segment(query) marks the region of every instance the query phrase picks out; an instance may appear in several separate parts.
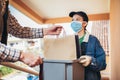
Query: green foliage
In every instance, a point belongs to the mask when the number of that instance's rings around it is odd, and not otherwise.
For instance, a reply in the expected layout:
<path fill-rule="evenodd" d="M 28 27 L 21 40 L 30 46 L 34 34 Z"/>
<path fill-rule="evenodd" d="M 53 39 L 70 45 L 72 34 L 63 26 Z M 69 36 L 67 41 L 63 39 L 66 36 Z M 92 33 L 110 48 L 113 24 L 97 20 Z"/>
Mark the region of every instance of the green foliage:
<path fill-rule="evenodd" d="M 9 73 L 13 72 L 13 69 L 8 67 L 2 66 L 0 68 L 0 75 L 4 76 L 5 75 L 9 74 Z"/>

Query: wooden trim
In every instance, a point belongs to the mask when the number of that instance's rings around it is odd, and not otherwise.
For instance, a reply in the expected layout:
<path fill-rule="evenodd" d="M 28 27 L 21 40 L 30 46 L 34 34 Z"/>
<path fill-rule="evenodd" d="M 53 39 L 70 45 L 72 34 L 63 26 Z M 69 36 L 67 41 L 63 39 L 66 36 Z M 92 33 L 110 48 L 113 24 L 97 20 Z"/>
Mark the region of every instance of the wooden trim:
<path fill-rule="evenodd" d="M 103 20 L 109 20 L 109 13 L 105 13 L 101 14 L 94 14 L 88 15 L 89 19 L 89 21 Z M 60 18 L 56 18 L 44 20 L 46 21 L 44 22 L 45 24 L 52 23 L 52 24 L 57 23 L 61 23 L 70 22 L 71 20 L 71 18 L 69 17 L 64 17 Z"/>
<path fill-rule="evenodd" d="M 120 40 L 120 35 L 119 37 L 120 31 L 120 0 L 110 0 L 110 61 L 112 62 L 108 63 L 111 65 L 110 70 L 111 74 L 109 75 L 111 76 L 110 80 L 120 80 L 120 63 L 119 65 L 120 57 L 120 44 L 119 46 Z"/>
<path fill-rule="evenodd" d="M 103 13 L 101 14 L 94 14 L 88 15 L 90 21 L 101 20 L 109 20 L 110 18 L 109 17 L 109 13 Z"/>
<path fill-rule="evenodd" d="M 59 18 L 55 18 L 51 19 L 46 19 L 44 23 L 46 24 L 53 23 L 51 24 L 60 23 L 70 22 L 71 20 L 71 18 L 69 17 L 63 17 Z"/>
<path fill-rule="evenodd" d="M 23 13 L 27 16 L 29 17 L 38 23 L 43 23 L 44 20 L 36 13 L 25 4 L 20 0 L 9 0 L 10 2 L 10 4 Z"/>

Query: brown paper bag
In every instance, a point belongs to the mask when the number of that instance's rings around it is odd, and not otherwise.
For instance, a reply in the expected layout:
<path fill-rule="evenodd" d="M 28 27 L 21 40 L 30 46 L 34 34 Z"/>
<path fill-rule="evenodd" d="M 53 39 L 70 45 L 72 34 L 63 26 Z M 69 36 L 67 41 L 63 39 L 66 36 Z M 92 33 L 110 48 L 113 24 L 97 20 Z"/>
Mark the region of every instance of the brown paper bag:
<path fill-rule="evenodd" d="M 44 52 L 44 59 L 57 60 L 74 60 L 80 57 L 80 49 L 78 37 L 77 35 L 68 35 L 70 36 L 66 36 L 61 38 L 52 39 L 54 38 L 44 38 L 44 48 L 43 46 Z"/>

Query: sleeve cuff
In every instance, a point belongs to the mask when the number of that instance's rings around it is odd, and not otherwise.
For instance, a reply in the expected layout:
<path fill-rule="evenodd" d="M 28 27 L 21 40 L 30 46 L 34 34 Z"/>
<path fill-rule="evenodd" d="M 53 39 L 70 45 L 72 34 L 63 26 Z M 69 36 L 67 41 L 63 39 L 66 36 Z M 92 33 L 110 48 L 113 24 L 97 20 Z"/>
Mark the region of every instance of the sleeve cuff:
<path fill-rule="evenodd" d="M 91 64 L 89 65 L 96 66 L 96 60 L 93 56 L 91 62 Z"/>

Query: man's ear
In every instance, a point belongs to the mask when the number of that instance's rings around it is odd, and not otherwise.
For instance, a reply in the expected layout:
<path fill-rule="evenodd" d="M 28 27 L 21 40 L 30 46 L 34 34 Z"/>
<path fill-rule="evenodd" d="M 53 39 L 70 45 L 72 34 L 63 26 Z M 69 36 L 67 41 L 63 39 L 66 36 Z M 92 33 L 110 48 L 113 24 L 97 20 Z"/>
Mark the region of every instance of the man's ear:
<path fill-rule="evenodd" d="M 84 21 L 82 25 L 84 26 L 84 29 L 86 27 L 88 23 L 85 21 Z"/>

